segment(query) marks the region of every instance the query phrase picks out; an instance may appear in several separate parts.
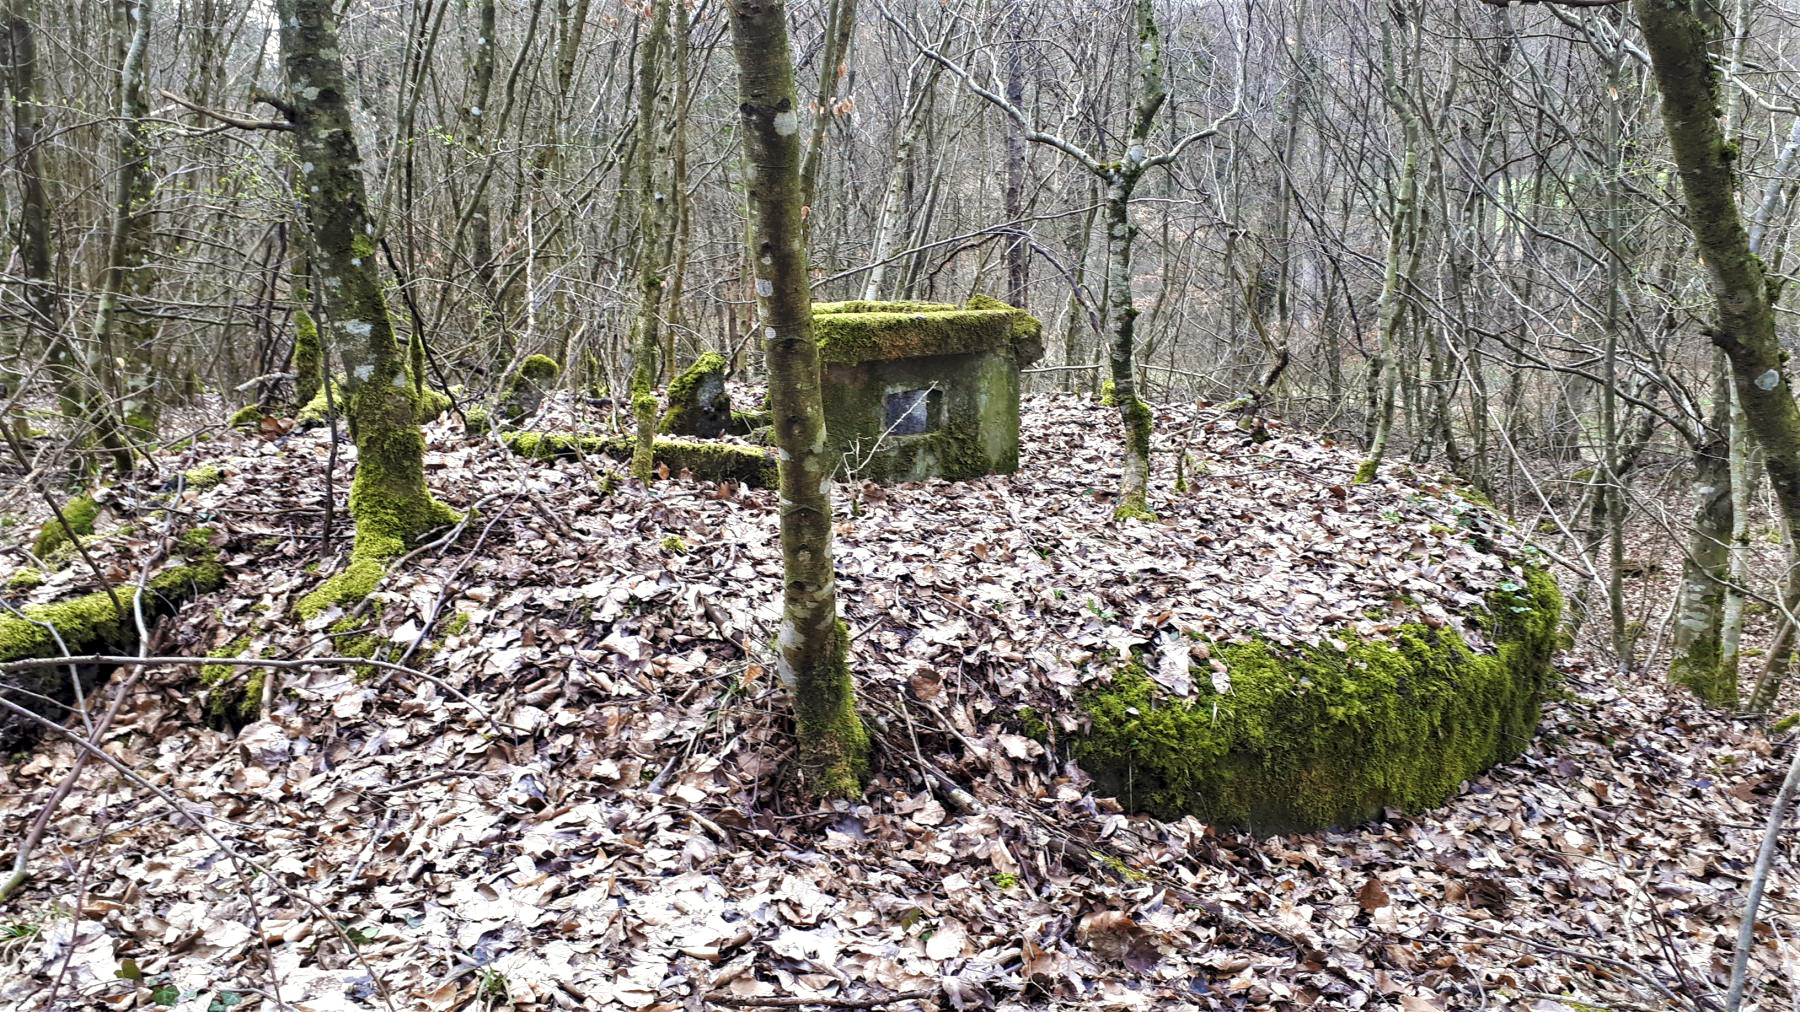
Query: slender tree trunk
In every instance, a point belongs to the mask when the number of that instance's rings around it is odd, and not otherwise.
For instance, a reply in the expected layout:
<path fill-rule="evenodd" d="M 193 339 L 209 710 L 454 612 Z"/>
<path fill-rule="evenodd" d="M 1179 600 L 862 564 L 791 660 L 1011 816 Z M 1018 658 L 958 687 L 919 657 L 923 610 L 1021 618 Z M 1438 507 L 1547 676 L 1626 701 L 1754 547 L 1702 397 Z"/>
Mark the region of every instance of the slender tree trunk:
<path fill-rule="evenodd" d="M 1073 262 L 1073 284 L 1067 301 L 1063 361 L 1065 367 L 1081 364 L 1081 336 L 1090 325 L 1086 306 L 1080 290 L 1086 283 L 1088 262 L 1095 221 L 1101 207 L 1090 176 L 1084 184 L 1082 192 L 1088 206 L 1085 212 L 1070 219 L 1073 223 L 1069 246 Z M 1064 390 L 1086 389 L 1090 394 L 1100 385 L 1096 370 L 1079 371 L 1068 370 L 1062 374 Z"/>
<path fill-rule="evenodd" d="M 424 443 L 417 419 L 418 394 L 395 336 L 378 272 L 360 152 L 353 132 L 332 0 L 280 0 L 281 52 L 289 92 L 288 108 L 301 175 L 297 186 L 311 224 L 322 309 L 321 336 L 344 367 L 346 413 L 355 434 L 358 456 L 349 502 L 357 533 L 350 566 L 300 602 L 305 617 L 362 598 L 376 586 L 386 562 L 400 555 L 417 535 L 456 520 L 456 514 L 429 494 L 423 475 Z"/>
<path fill-rule="evenodd" d="M 667 206 L 662 163 L 667 151 L 667 138 L 659 112 L 662 71 L 662 51 L 667 41 L 670 0 L 657 0 L 650 9 L 638 54 L 638 199 L 639 203 L 638 280 L 639 301 L 632 342 L 634 362 L 631 383 L 631 401 L 636 427 L 636 441 L 631 467 L 632 476 L 646 483 L 652 478 L 654 443 L 658 419 L 658 403 L 655 393 L 664 284 L 664 249 L 660 239 Z"/>
<path fill-rule="evenodd" d="M 1006 132 L 1003 204 L 1007 221 L 1018 221 L 1025 216 L 1025 195 L 1026 143 L 1021 125 L 1007 118 L 1004 122 Z M 1005 55 L 1006 98 L 1016 108 L 1022 108 L 1025 90 L 1024 57 L 1024 23 L 1026 3 L 1014 3 L 1008 14 L 1007 29 L 1009 37 Z M 1006 247 L 1007 282 L 1007 304 L 1024 309 L 1029 276 L 1030 251 L 1020 238 L 1013 237 Z"/>
<path fill-rule="evenodd" d="M 1787 379 L 1766 277 L 1736 204 L 1735 147 L 1725 143 L 1717 113 L 1718 73 L 1708 52 L 1706 26 L 1681 0 L 1633 0 L 1659 86 L 1663 114 L 1697 244 L 1710 273 L 1718 315 L 1710 336 L 1730 361 L 1734 387 L 1748 427 L 1762 449 L 1778 508 L 1788 532 L 1800 531 L 1800 414 Z M 1784 672 L 1775 667 L 1765 671 L 1752 706 L 1771 701 Z M 1782 593 L 1788 610 L 1800 605 L 1800 570 L 1790 567 Z M 1771 664 L 1783 652 L 1771 648 Z"/>
<path fill-rule="evenodd" d="M 119 133 L 114 196 L 105 263 L 94 328 L 96 348 L 113 359 L 104 368 L 118 377 L 117 394 L 127 425 L 143 434 L 154 435 L 157 427 L 153 343 L 158 329 L 153 320 L 120 303 L 125 296 L 142 296 L 148 292 L 154 277 L 147 265 L 150 237 L 149 199 L 152 191 L 147 166 L 149 151 L 144 122 L 148 114 L 147 72 L 152 0 L 126 0 L 121 5 L 122 20 L 131 31 L 120 73 Z M 118 376 L 116 362 L 129 357 L 130 371 Z"/>
<path fill-rule="evenodd" d="M 55 273 L 51 229 L 51 200 L 44 154 L 43 119 L 34 23 L 38 11 L 33 0 L 8 0 L 4 13 L 9 53 L 12 126 L 20 194 L 19 221 L 19 257 L 26 281 L 27 345 L 40 338 L 47 350 L 47 362 L 63 414 L 74 426 L 91 429 L 77 434 L 82 443 L 96 443 L 109 452 L 121 473 L 130 469 L 132 456 L 123 447 L 102 390 L 96 388 L 71 339 L 71 326 Z"/>
<path fill-rule="evenodd" d="M 500 319 L 500 294 L 497 288 L 497 268 L 492 236 L 493 231 L 490 187 L 477 187 L 468 216 L 471 236 L 471 254 L 478 286 L 477 296 L 483 304 L 480 319 L 483 329 L 489 329 L 498 340 L 498 358 L 505 363 L 515 357 L 511 330 Z M 487 124 L 493 117 L 491 102 L 497 43 L 497 0 L 481 0 L 478 13 L 478 37 L 471 69 L 470 98 L 462 113 L 466 147 L 477 159 L 488 156 Z"/>
<path fill-rule="evenodd" d="M 1397 354 L 1406 305 L 1404 290 L 1411 280 L 1403 274 L 1402 261 L 1415 228 L 1419 165 L 1419 125 L 1403 80 L 1417 67 L 1422 35 L 1417 8 L 1407 8 L 1409 36 L 1402 57 L 1391 42 L 1391 29 L 1384 25 L 1383 35 L 1389 52 L 1388 88 L 1390 101 L 1400 121 L 1404 142 L 1399 181 L 1393 202 L 1390 231 L 1379 304 L 1379 350 L 1373 367 L 1377 386 L 1374 426 L 1368 454 L 1354 477 L 1358 484 L 1375 480 L 1392 434 L 1400 369 Z"/>
<path fill-rule="evenodd" d="M 1138 396 L 1134 354 L 1136 310 L 1132 296 L 1131 249 L 1136 230 L 1129 220 L 1129 200 L 1137 176 L 1122 172 L 1108 183 L 1105 201 L 1108 323 L 1110 334 L 1109 358 L 1115 399 L 1123 428 L 1125 442 L 1120 489 L 1114 515 L 1123 518 L 1154 519 L 1147 500 L 1152 414 L 1148 405 Z"/>
<path fill-rule="evenodd" d="M 923 82 L 911 95 L 901 119 L 900 132 L 894 148 L 894 159 L 883 194 L 870 253 L 871 269 L 867 272 L 862 298 L 873 301 L 881 298 L 888 271 L 888 259 L 904 220 L 904 198 L 914 150 L 919 134 L 926 119 L 927 100 L 940 69 L 934 64 L 924 76 Z"/>
<path fill-rule="evenodd" d="M 1694 451 L 1693 514 L 1672 636 L 1670 679 L 1715 703 L 1724 695 L 1726 706 L 1736 703 L 1735 675 L 1730 679 L 1729 692 L 1723 692 L 1721 633 L 1724 589 L 1719 580 L 1726 567 L 1732 524 L 1732 491 L 1728 463 L 1730 401 L 1728 372 L 1722 364 L 1717 372 L 1714 411 L 1704 424 Z"/>
<path fill-rule="evenodd" d="M 803 789 L 821 797 L 857 796 L 867 772 L 868 738 L 856 713 L 846 625 L 839 619 L 833 558 L 830 484 L 833 462 L 826 448 L 819 360 L 812 333 L 809 267 L 801 200 L 799 115 L 783 0 L 732 0 L 730 7 L 751 210 L 751 250 L 768 365 L 774 435 L 780 448 L 780 518 L 783 559 L 783 618 L 778 642 L 780 674 L 793 696 L 799 749 L 799 771 Z"/>
<path fill-rule="evenodd" d="M 1730 505 L 1729 552 L 1721 612 L 1718 684 L 1722 687 L 1716 696 L 1721 705 L 1736 705 L 1741 644 L 1744 620 L 1745 596 L 1744 589 L 1749 578 L 1751 501 L 1761 472 L 1754 462 L 1755 447 L 1751 444 L 1743 411 L 1733 390 L 1730 395 L 1729 460 Z M 1723 687 L 1728 681 L 1732 698 L 1723 702 Z"/>

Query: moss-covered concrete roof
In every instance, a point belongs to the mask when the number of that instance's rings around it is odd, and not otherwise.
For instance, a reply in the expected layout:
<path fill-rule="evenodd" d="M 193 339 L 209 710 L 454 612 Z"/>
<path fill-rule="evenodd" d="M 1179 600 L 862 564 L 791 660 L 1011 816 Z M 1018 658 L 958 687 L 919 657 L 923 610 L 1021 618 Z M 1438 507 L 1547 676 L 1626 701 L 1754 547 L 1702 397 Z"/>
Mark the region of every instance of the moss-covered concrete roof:
<path fill-rule="evenodd" d="M 965 307 L 941 303 L 852 301 L 814 304 L 814 331 L 823 363 L 851 365 L 865 362 L 1010 350 L 1020 353 L 1022 359 L 1033 360 L 1041 353 L 1040 324 L 1026 313 L 996 300 L 976 295 Z"/>

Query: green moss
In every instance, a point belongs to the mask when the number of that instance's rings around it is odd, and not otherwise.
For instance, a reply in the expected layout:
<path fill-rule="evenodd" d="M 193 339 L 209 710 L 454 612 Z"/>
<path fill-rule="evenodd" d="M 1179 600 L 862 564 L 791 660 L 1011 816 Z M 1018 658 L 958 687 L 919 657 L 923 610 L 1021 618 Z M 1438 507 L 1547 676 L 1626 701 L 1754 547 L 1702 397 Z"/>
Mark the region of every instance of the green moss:
<path fill-rule="evenodd" d="M 301 599 L 296 606 L 296 613 L 304 620 L 310 620 L 331 607 L 348 607 L 364 599 L 378 587 L 386 571 L 384 561 L 371 558 L 357 558 L 353 556 L 348 566 Z"/>
<path fill-rule="evenodd" d="M 511 425 L 534 413 L 540 408 L 547 393 L 555 384 L 560 375 L 560 367 L 554 359 L 541 354 L 534 354 L 525 358 L 509 379 L 499 406 L 501 417 Z"/>
<path fill-rule="evenodd" d="M 344 388 L 339 378 L 332 378 L 330 386 L 330 404 L 327 403 L 327 394 L 324 385 L 320 384 L 313 397 L 303 404 L 296 413 L 295 418 L 296 423 L 303 427 L 323 425 L 328 421 L 328 409 L 334 407 L 341 418 L 345 409 Z"/>
<path fill-rule="evenodd" d="M 322 383 L 324 370 L 322 348 L 316 325 L 310 314 L 305 309 L 296 308 L 294 312 L 295 326 L 295 338 L 291 356 L 291 366 L 295 376 L 294 385 L 296 403 L 307 404 L 316 396 Z"/>
<path fill-rule="evenodd" d="M 1116 856 L 1095 851 L 1090 852 L 1099 863 L 1122 881 L 1134 882 L 1149 879 L 1145 873 L 1132 868 Z"/>
<path fill-rule="evenodd" d="M 516 384 L 522 381 L 543 385 L 552 382 L 560 376 L 560 366 L 554 359 L 542 354 L 533 354 L 525 358 L 516 372 L 512 381 Z"/>
<path fill-rule="evenodd" d="M 217 465 L 203 465 L 187 470 L 182 477 L 187 488 L 194 490 L 203 490 L 215 487 L 223 481 L 223 472 Z"/>
<path fill-rule="evenodd" d="M 297 615 L 309 620 L 333 606 L 350 606 L 371 594 L 384 576 L 387 563 L 405 552 L 415 538 L 431 530 L 460 522 L 461 516 L 424 490 L 420 468 L 423 455 L 423 438 L 412 418 L 394 418 L 377 430 L 360 436 L 357 465 L 350 492 L 350 511 L 355 523 L 355 541 L 348 566 L 298 602 Z M 391 401 L 393 409 L 411 412 L 411 398 Z M 386 394 L 366 388 L 362 393 Z"/>
<path fill-rule="evenodd" d="M 930 313 L 953 312 L 961 308 L 953 304 L 911 300 L 880 301 L 870 300 L 850 300 L 841 302 L 815 303 L 810 307 L 814 318 L 823 315 L 909 312 L 914 313 Z"/>
<path fill-rule="evenodd" d="M 1019 708 L 1015 713 L 1020 721 L 1022 730 L 1026 736 L 1043 743 L 1049 743 L 1049 728 L 1039 712 L 1035 708 L 1027 706 Z"/>
<path fill-rule="evenodd" d="M 992 297 L 978 294 L 970 298 L 966 305 L 969 310 L 1003 311 L 1010 314 L 1011 325 L 1008 341 L 1020 366 L 1041 360 L 1044 350 L 1043 330 L 1041 321 L 1020 309 Z"/>
<path fill-rule="evenodd" d="M 777 466 L 773 451 L 730 444 L 666 439 L 657 439 L 654 445 L 654 461 L 657 466 L 667 466 L 672 476 L 686 470 L 699 480 L 728 481 L 754 487 L 775 488 L 778 484 Z M 629 461 L 635 449 L 635 440 L 627 437 L 578 436 L 568 433 L 518 432 L 506 435 L 505 442 L 515 453 L 528 458 L 541 460 L 572 459 L 588 456 L 604 457 L 617 461 Z"/>
<path fill-rule="evenodd" d="M 677 535 L 668 535 L 661 540 L 661 546 L 664 551 L 677 555 L 685 555 L 689 550 L 688 546 L 684 539 Z"/>
<path fill-rule="evenodd" d="M 1554 682 L 1550 665 L 1562 603 L 1550 576 L 1532 569 L 1524 586 L 1508 585 L 1490 595 L 1481 620 L 1496 649 L 1479 655 L 1454 631 L 1416 623 L 1401 626 L 1385 641 L 1350 641 L 1342 652 L 1327 644 L 1291 651 L 1262 640 L 1214 646 L 1213 656 L 1227 665 L 1232 682 L 1228 694 L 1178 702 L 1163 698 L 1135 662 L 1116 673 L 1111 684 L 1083 697 L 1092 728 L 1076 742 L 1075 754 L 1104 790 L 1117 794 L 1128 807 L 1170 819 L 1188 813 L 1214 824 L 1274 833 L 1355 824 L 1376 817 L 1384 807 L 1414 812 L 1440 804 L 1455 794 L 1462 782 L 1524 750 L 1537 724 L 1540 704 Z"/>
<path fill-rule="evenodd" d="M 853 798 L 859 796 L 869 773 L 869 738 L 855 710 L 854 683 L 848 660 L 848 629 L 841 620 L 836 625 L 837 634 L 829 669 L 803 681 L 817 689 L 794 700 L 800 761 L 809 793 L 819 798 Z"/>
<path fill-rule="evenodd" d="M 659 432 L 670 434 L 709 437 L 716 437 L 728 429 L 734 416 L 723 384 L 727 368 L 726 358 L 716 352 L 708 351 L 671 381 L 667 389 L 668 408 L 660 421 Z"/>
<path fill-rule="evenodd" d="M 1724 663 L 1719 627 L 1715 624 L 1688 644 L 1683 651 L 1672 657 L 1669 672 L 1670 681 L 1687 689 L 1704 702 L 1722 708 L 1735 707 L 1738 701 L 1737 672 Z"/>
<path fill-rule="evenodd" d="M 1030 318 L 1018 310 L 994 302 L 1002 308 L 966 308 L 934 304 L 893 304 L 858 302 L 814 305 L 813 328 L 822 363 L 852 365 L 867 362 L 1011 350 L 1018 317 Z"/>
<path fill-rule="evenodd" d="M 1158 515 L 1148 507 L 1145 495 L 1141 492 L 1122 498 L 1114 508 L 1113 515 L 1116 520 L 1130 519 L 1148 522 L 1153 522 L 1159 519 Z"/>
<path fill-rule="evenodd" d="M 69 535 L 70 528 L 77 537 L 92 536 L 100 508 L 93 498 L 84 494 L 68 500 L 61 508 L 62 519 L 53 516 L 43 525 L 33 544 L 33 554 L 41 558 L 46 558 L 71 542 Z"/>
<path fill-rule="evenodd" d="M 728 431 L 736 435 L 749 435 L 757 430 L 772 425 L 773 419 L 772 412 L 766 410 L 750 412 L 734 410 L 731 413 L 731 421 Z"/>
<path fill-rule="evenodd" d="M 115 589 L 124 610 L 116 609 L 110 596 L 102 591 L 60 602 L 25 608 L 22 617 L 10 614 L 0 615 L 0 661 L 60 655 L 56 640 L 42 623 L 52 624 L 72 652 L 89 652 L 104 646 L 125 644 L 136 638 L 132 608 L 136 587 L 127 585 Z M 217 588 L 223 581 L 223 569 L 214 561 L 198 561 L 170 568 L 148 581 L 146 603 L 151 615 L 160 615 L 199 592 Z"/>
<path fill-rule="evenodd" d="M 1371 483 L 1377 478 L 1378 464 L 1374 459 L 1367 459 L 1360 464 L 1352 480 L 1352 484 L 1359 485 Z"/>
<path fill-rule="evenodd" d="M 15 572 L 6 582 L 6 587 L 9 591 L 18 592 L 23 592 L 31 590 L 43 584 L 46 578 L 43 571 L 34 567 L 26 567 Z"/>
<path fill-rule="evenodd" d="M 1771 734 L 1783 734 L 1800 727 L 1800 710 L 1774 722 L 1771 726 Z"/>
<path fill-rule="evenodd" d="M 201 526 L 192 528 L 184 532 L 177 539 L 177 543 L 185 554 L 197 557 L 213 553 L 212 541 L 214 533 L 214 528 Z"/>
<path fill-rule="evenodd" d="M 452 636 L 460 635 L 468 629 L 472 621 L 469 613 L 458 611 L 445 626 L 445 635 Z"/>
<path fill-rule="evenodd" d="M 472 434 L 477 434 L 485 432 L 489 425 L 490 417 L 489 413 L 485 408 L 478 406 L 469 406 L 464 413 L 465 423 L 465 432 Z"/>
<path fill-rule="evenodd" d="M 1451 488 L 1453 493 L 1467 502 L 1499 515 L 1500 511 L 1491 498 L 1473 485 L 1462 485 Z"/>
<path fill-rule="evenodd" d="M 1102 382 L 1100 390 L 1100 402 L 1103 407 L 1117 407 L 1115 382 L 1109 378 Z"/>
<path fill-rule="evenodd" d="M 249 404 L 239 409 L 231 415 L 227 421 L 228 426 L 241 431 L 254 432 L 257 428 L 260 421 L 264 416 L 264 412 L 260 404 Z"/>
<path fill-rule="evenodd" d="M 418 393 L 416 420 L 421 424 L 434 420 L 449 410 L 453 402 L 448 394 L 431 387 L 425 387 Z"/>
<path fill-rule="evenodd" d="M 449 409 L 451 401 L 448 395 L 434 388 L 427 387 L 415 397 L 414 423 L 422 424 L 435 419 Z M 314 427 L 326 424 L 328 417 L 327 393 L 322 384 L 316 394 L 295 413 L 295 422 L 301 427 Z M 341 419 L 347 415 L 347 401 L 345 389 L 340 376 L 331 381 L 330 397 Z"/>
<path fill-rule="evenodd" d="M 0 662 L 81 654 L 130 652 L 137 642 L 136 607 L 137 586 L 130 584 L 114 588 L 117 599 L 103 591 L 50 604 L 25 608 L 22 614 L 0 614 Z M 147 621 L 156 621 L 199 593 L 220 587 L 224 579 L 224 570 L 209 553 L 163 571 L 148 581 L 141 606 Z M 60 702 L 70 699 L 70 679 L 65 668 L 48 667 L 20 670 L 7 677 L 22 692 L 13 698 L 25 708 L 62 719 Z M 18 719 L 0 719 L 0 747 L 10 748 L 25 744 L 36 737 L 36 727 Z"/>
<path fill-rule="evenodd" d="M 254 719 L 260 714 L 262 698 L 269 670 L 261 668 L 247 669 L 241 665 L 211 664 L 200 667 L 200 682 L 207 691 L 206 711 L 214 726 L 239 726 Z M 208 657 L 241 658 L 251 645 L 251 637 L 247 634 L 238 637 L 227 644 L 208 653 Z"/>

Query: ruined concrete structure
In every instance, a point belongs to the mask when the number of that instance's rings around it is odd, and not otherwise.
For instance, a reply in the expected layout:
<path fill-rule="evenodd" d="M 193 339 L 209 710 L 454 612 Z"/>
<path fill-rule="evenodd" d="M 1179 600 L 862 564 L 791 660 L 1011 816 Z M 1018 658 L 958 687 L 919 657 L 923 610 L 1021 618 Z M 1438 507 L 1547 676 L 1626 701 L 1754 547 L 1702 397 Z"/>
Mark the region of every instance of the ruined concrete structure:
<path fill-rule="evenodd" d="M 814 304 L 814 332 L 819 346 L 828 439 L 841 461 L 839 477 L 884 482 L 918 481 L 936 477 L 954 480 L 1015 471 L 1019 462 L 1020 370 L 1043 354 L 1040 322 L 1020 310 L 991 298 L 976 296 L 964 306 L 934 303 L 858 301 Z"/>

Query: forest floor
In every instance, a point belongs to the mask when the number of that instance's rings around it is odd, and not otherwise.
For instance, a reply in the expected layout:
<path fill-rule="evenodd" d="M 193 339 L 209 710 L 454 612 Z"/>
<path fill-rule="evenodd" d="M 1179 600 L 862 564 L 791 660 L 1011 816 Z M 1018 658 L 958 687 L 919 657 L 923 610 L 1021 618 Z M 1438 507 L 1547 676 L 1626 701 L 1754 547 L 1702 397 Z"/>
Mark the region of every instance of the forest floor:
<path fill-rule="evenodd" d="M 786 703 L 768 656 L 779 588 L 774 495 L 679 480 L 600 491 L 597 461 L 534 465 L 445 421 L 430 426 L 429 482 L 471 521 L 394 569 L 368 609 L 302 624 L 286 616 L 347 549 L 348 443 L 337 446 L 333 540 L 321 551 L 329 444 L 320 432 L 223 437 L 168 459 L 166 471 L 216 464 L 224 482 L 171 503 L 121 497 L 89 551 L 112 580 L 131 578 L 161 540 L 195 525 L 214 529 L 229 581 L 161 626 L 155 654 L 330 657 L 370 634 L 409 656 L 405 673 L 320 664 L 274 672 L 264 715 L 235 731 L 209 725 L 197 665 L 152 667 L 133 683 L 104 739 L 106 751 L 180 804 L 180 812 L 104 767 L 89 767 L 32 860 L 32 880 L 0 910 L 0 1008 L 367 1009 L 774 1007 L 784 997 L 822 1008 L 1568 1009 L 1697 1007 L 1720 992 L 1765 811 L 1794 735 L 1705 711 L 1646 673 L 1623 674 L 1576 653 L 1561 659 L 1565 683 L 1531 748 L 1440 810 L 1345 830 L 1264 839 L 1126 814 L 1062 757 L 1057 740 L 1079 722 L 1073 696 L 1113 656 L 1186 632 L 1310 643 L 1416 618 L 1450 622 L 1515 569 L 1518 539 L 1493 529 L 1501 555 L 1468 549 L 1469 505 L 1425 477 L 1348 486 L 1356 454 L 1278 425 L 1262 445 L 1204 409 L 1160 412 L 1161 450 L 1188 449 L 1187 494 L 1172 495 L 1176 452 L 1158 453 L 1159 524 L 1110 519 L 1118 432 L 1113 412 L 1074 399 L 1029 400 L 1020 473 L 975 482 L 845 490 L 855 504 L 838 526 L 838 564 L 863 706 L 878 737 L 877 776 L 860 804 L 798 805 L 786 789 Z M 1800 990 L 1800 834 L 1788 834 L 1773 877 L 1753 968 L 1759 1010 L 1791 1009 Z M 75 760 L 71 743 L 49 739 L 6 764 L 0 831 L 9 851 Z M 93 574 L 77 562 L 12 605 L 93 589 Z M 1050 748 L 1024 733 L 1024 706 L 1050 716 Z M 1172 696 L 1204 693 L 1173 666 L 1161 683 Z"/>

